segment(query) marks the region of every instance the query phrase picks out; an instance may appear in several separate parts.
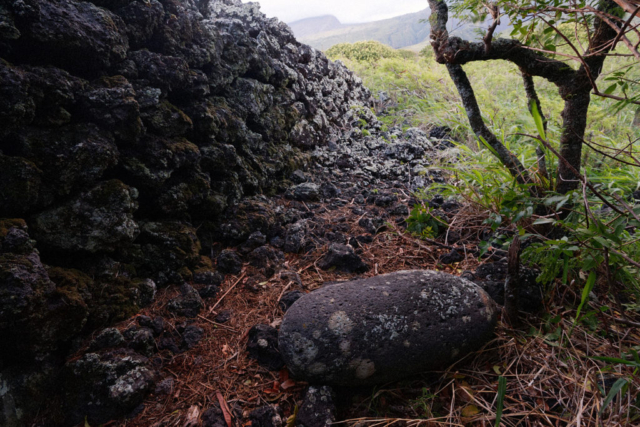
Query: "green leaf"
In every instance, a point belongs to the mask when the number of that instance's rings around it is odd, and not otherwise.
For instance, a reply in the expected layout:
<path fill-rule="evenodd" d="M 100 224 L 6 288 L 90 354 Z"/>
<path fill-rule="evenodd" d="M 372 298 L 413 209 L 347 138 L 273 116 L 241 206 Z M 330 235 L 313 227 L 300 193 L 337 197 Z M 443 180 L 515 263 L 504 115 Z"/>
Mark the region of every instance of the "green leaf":
<path fill-rule="evenodd" d="M 621 364 L 629 366 L 636 366 L 640 367 L 640 362 L 625 360 L 625 359 L 610 357 L 592 357 L 592 359 L 604 361 L 611 364 Z"/>
<path fill-rule="evenodd" d="M 499 427 L 501 420 L 503 412 L 504 402 L 504 398 L 506 394 L 506 378 L 500 375 L 499 381 L 497 401 L 496 418 L 495 427 Z"/>
<path fill-rule="evenodd" d="M 563 284 L 567 284 L 568 279 L 569 261 L 568 257 L 565 256 L 564 258 L 563 275 Z"/>
<path fill-rule="evenodd" d="M 533 117 L 539 134 L 542 139 L 546 141 L 546 133 L 544 129 L 544 125 L 541 113 L 538 109 L 537 103 L 533 100 L 530 101 L 531 113 Z"/>
<path fill-rule="evenodd" d="M 619 378 L 614 384 L 611 388 L 608 394 L 603 403 L 603 405 L 599 413 L 600 415 L 606 409 L 613 399 L 621 390 L 629 382 L 624 378 Z"/>
<path fill-rule="evenodd" d="M 540 218 L 533 222 L 533 226 L 534 225 L 552 224 L 556 222 L 556 220 L 552 218 Z"/>
<path fill-rule="evenodd" d="M 614 92 L 617 86 L 617 83 L 615 83 L 611 85 L 604 91 L 604 94 L 610 94 Z"/>
<path fill-rule="evenodd" d="M 581 302 L 577 310 L 576 321 L 579 319 L 582 309 L 586 303 L 593 288 L 595 284 L 596 278 L 597 276 L 595 272 L 591 272 L 589 276 L 583 289 Z"/>

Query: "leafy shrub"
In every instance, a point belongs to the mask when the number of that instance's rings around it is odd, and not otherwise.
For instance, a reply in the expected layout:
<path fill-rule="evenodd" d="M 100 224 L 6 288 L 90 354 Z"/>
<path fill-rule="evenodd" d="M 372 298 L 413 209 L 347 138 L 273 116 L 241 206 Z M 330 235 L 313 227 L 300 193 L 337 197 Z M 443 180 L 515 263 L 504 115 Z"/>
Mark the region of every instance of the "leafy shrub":
<path fill-rule="evenodd" d="M 402 53 L 388 46 L 376 41 L 361 41 L 363 42 L 337 44 L 326 51 L 326 55 L 332 59 L 336 59 L 345 58 L 351 60 L 365 62 L 374 62 L 384 58 L 397 58 L 406 57 L 407 53 Z M 409 52 L 412 56 L 413 54 Z"/>
<path fill-rule="evenodd" d="M 407 231 L 418 237 L 427 238 L 433 238 L 439 236 L 448 226 L 446 222 L 438 216 L 434 216 L 428 206 L 420 205 L 415 205 L 409 216 L 407 219 Z"/>

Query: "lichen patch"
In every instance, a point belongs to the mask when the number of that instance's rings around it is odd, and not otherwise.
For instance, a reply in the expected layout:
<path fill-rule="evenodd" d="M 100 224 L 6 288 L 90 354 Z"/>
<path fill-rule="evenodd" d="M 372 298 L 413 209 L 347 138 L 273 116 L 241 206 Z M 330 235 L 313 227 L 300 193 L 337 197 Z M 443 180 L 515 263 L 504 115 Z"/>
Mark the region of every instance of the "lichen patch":
<path fill-rule="evenodd" d="M 335 335 L 346 335 L 353 330 L 354 324 L 348 316 L 344 311 L 339 311 L 332 314 L 329 320 L 328 325 Z"/>

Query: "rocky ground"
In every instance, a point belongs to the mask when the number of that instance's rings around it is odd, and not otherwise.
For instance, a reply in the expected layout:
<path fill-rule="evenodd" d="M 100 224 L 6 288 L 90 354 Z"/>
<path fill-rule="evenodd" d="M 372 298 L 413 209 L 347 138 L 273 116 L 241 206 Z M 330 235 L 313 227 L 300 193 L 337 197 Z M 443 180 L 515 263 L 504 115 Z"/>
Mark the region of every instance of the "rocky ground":
<path fill-rule="evenodd" d="M 436 269 L 472 279 L 500 303 L 505 271 L 504 253 L 495 250 L 479 268 L 477 241 L 491 237 L 473 209 L 435 194 L 418 201 L 414 193 L 444 179 L 437 163 L 456 160 L 445 128 L 386 129 L 372 113 L 372 95 L 346 67 L 297 42 L 284 24 L 264 17 L 255 6 L 234 0 L 6 0 L 0 2 L 0 373 L 0 425 L 240 426 L 283 427 L 297 409 L 296 426 L 319 427 L 332 420 L 371 416 L 377 404 L 398 419 L 431 416 L 416 406 L 434 379 L 426 375 L 400 387 L 394 398 L 369 389 L 331 389 L 320 384 L 311 387 L 290 377 L 278 349 L 278 328 L 287 309 L 300 297 L 327 284 L 409 269 Z M 418 239 L 405 232 L 410 210 L 422 203 L 451 226 L 438 242 Z M 532 274 L 527 277 L 522 299 L 530 310 L 542 302 Z M 515 344 L 503 328 L 497 332 L 501 357 Z M 496 364 L 496 347 L 475 357 L 474 363 Z M 452 396 L 444 387 L 440 397 Z"/>
<path fill-rule="evenodd" d="M 164 360 L 153 355 L 159 350 L 177 354 L 194 346 L 205 337 L 202 327 L 174 320 L 195 317 L 235 279 L 239 289 L 259 289 L 279 272 L 288 254 L 308 254 L 332 244 L 318 268 L 377 273 L 379 263 L 362 259 L 377 232 L 402 225 L 412 203 L 410 192 L 440 177 L 429 171 L 425 156 L 442 144 L 418 130 L 384 129 L 371 112 L 373 99 L 360 80 L 339 63 L 332 63 L 321 53 L 297 42 L 285 24 L 262 16 L 257 7 L 234 0 L 94 0 L 7 0 L 0 2 L 0 214 L 0 374 L 0 420 L 6 425 L 21 425 L 38 413 L 53 391 L 61 387 L 50 423 L 102 422 L 131 413 L 155 387 Z M 150 314 L 162 306 L 164 321 L 152 316 L 135 320 L 139 327 L 118 332 L 108 327 L 130 319 L 149 306 Z"/>

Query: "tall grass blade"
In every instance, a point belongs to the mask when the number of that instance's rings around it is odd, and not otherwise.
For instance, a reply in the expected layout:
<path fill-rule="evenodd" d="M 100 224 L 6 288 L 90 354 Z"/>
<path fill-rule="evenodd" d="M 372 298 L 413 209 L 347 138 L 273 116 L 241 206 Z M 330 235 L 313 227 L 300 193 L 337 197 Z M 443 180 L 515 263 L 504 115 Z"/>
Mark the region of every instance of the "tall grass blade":
<path fill-rule="evenodd" d="M 499 383 L 497 401 L 497 405 L 496 418 L 495 427 L 499 427 L 500 425 L 503 412 L 504 404 L 504 398 L 506 394 L 506 378 L 500 375 L 499 379 Z"/>
<path fill-rule="evenodd" d="M 619 378 L 614 384 L 611 388 L 604 402 L 602 407 L 599 412 L 600 415 L 608 406 L 616 395 L 620 392 L 622 388 L 626 386 L 628 382 L 626 378 Z"/>
<path fill-rule="evenodd" d="M 593 289 L 596 279 L 596 272 L 591 272 L 583 289 L 581 302 L 577 310 L 576 319 L 575 317 L 576 323 L 580 316 L 581 312 L 589 297 L 589 295 Z"/>

